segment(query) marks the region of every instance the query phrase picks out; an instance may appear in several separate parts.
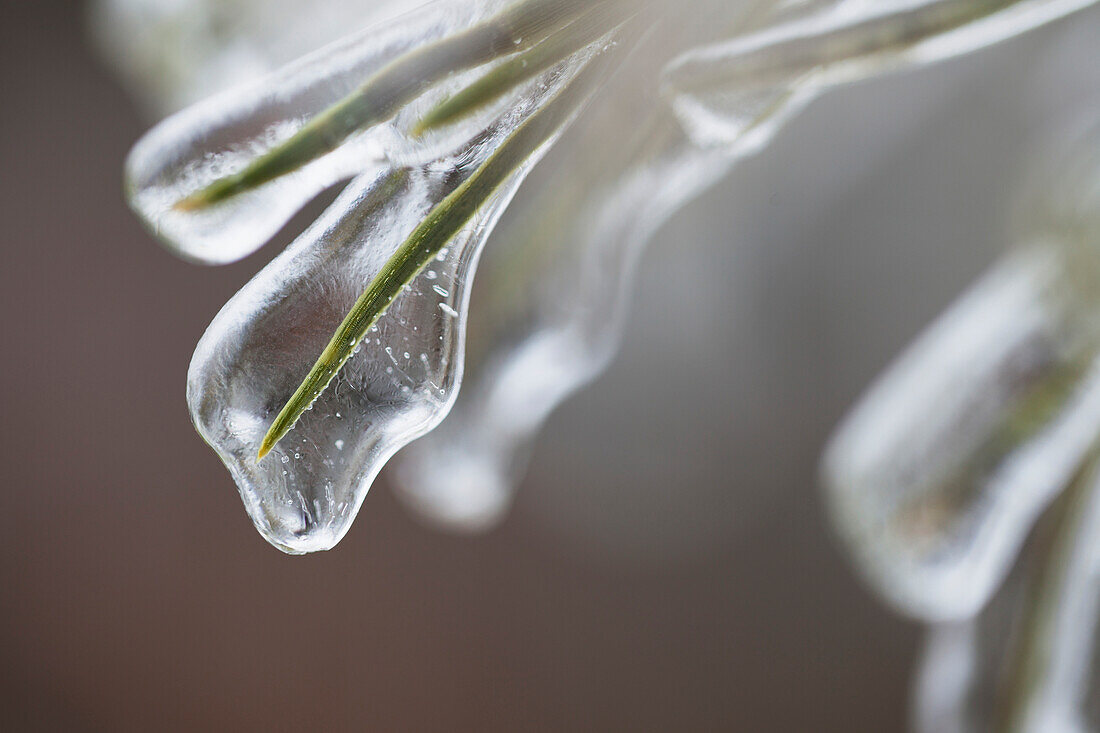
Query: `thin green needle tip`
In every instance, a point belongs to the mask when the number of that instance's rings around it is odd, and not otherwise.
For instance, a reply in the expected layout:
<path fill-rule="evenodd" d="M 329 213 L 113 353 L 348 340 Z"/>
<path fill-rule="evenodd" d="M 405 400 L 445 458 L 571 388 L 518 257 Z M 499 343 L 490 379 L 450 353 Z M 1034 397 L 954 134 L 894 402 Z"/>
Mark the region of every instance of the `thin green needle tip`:
<path fill-rule="evenodd" d="M 257 454 L 256 462 L 259 463 L 273 448 L 276 442 L 270 432 L 264 437 L 264 439 Z"/>

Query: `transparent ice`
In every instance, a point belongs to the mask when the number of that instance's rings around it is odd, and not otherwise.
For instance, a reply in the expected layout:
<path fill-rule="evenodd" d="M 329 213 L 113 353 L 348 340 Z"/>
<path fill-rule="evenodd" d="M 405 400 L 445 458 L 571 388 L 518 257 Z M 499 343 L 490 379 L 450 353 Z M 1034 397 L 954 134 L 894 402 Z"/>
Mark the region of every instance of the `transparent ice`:
<path fill-rule="evenodd" d="M 737 159 L 762 146 L 779 125 L 825 86 L 898 67 L 896 43 L 859 45 L 856 65 L 848 42 L 871 27 L 907 28 L 916 44 L 966 25 L 935 24 L 947 2 L 872 7 L 863 2 L 698 2 L 689 15 L 659 1 L 640 4 L 647 32 L 597 42 L 456 124 L 415 140 L 408 131 L 431 106 L 479 76 L 485 67 L 455 72 L 392 114 L 343 140 L 332 151 L 277 179 L 206 208 L 183 210 L 174 204 L 280 144 L 394 58 L 482 21 L 509 3 L 443 0 L 336 43 L 243 88 L 236 89 L 168 118 L 135 146 L 126 168 L 130 203 L 154 233 L 181 257 L 213 264 L 236 260 L 260 248 L 305 202 L 332 185 L 352 180 L 324 215 L 226 305 L 198 346 L 189 375 L 188 400 L 197 428 L 230 468 L 257 528 L 275 546 L 292 553 L 329 549 L 344 535 L 380 467 L 400 447 L 436 426 L 456 399 L 467 351 L 470 386 L 445 428 L 411 449 L 396 473 L 410 502 L 442 522 L 465 528 L 486 526 L 506 506 L 535 430 L 561 400 L 598 374 L 614 354 L 634 262 L 648 238 L 681 204 L 715 182 Z M 467 350 L 466 315 L 478 255 L 536 155 L 479 212 L 479 216 L 399 296 L 326 392 L 265 461 L 254 459 L 260 439 L 366 284 L 429 210 L 471 174 L 518 126 L 557 94 L 594 54 L 611 49 L 627 60 L 558 150 L 565 164 L 538 186 L 489 252 Z M 1074 7 L 1068 0 L 1025 0 L 993 5 L 974 22 L 987 22 L 1022 7 L 1047 9 L 1009 23 L 1015 32 Z M 731 63 L 741 66 L 748 48 L 756 69 L 747 76 L 727 73 Z M 774 64 L 787 48 L 810 48 L 792 64 Z M 947 44 L 953 53 L 999 38 L 987 32 L 975 43 Z M 930 61 L 929 55 L 900 54 L 907 63 Z M 378 13 L 395 13 L 395 2 L 380 4 Z"/>
<path fill-rule="evenodd" d="M 377 472 L 395 450 L 432 427 L 446 412 L 459 380 L 469 272 L 491 227 L 524 173 L 516 172 L 512 184 L 486 207 L 478 224 L 466 230 L 395 302 L 360 345 L 363 353 L 350 361 L 293 430 L 264 461 L 256 461 L 256 450 L 275 414 L 281 409 L 360 293 L 415 223 L 456 184 L 449 170 L 380 167 L 357 177 L 315 224 L 239 292 L 221 311 L 198 345 L 188 374 L 188 403 L 197 428 L 231 470 L 253 522 L 268 541 L 287 552 L 300 553 L 332 548 L 347 530 Z"/>

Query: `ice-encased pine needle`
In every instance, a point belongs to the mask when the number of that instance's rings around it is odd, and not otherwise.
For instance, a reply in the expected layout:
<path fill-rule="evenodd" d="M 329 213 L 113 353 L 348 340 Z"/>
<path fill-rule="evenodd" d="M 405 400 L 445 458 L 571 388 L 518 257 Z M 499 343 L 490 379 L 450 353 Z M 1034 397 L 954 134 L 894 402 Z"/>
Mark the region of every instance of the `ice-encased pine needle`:
<path fill-rule="evenodd" d="M 608 0 L 519 0 L 485 22 L 425 47 L 403 54 L 377 72 L 357 90 L 313 118 L 289 139 L 255 159 L 241 170 L 219 179 L 176 203 L 175 208 L 182 211 L 202 209 L 269 182 L 329 153 L 355 132 L 388 119 L 402 106 L 454 72 L 471 68 L 536 45 L 592 6 Z"/>
<path fill-rule="evenodd" d="M 273 421 L 258 450 L 257 461 L 262 460 L 289 431 L 304 412 L 322 393 L 353 353 L 366 333 L 384 313 L 406 283 L 410 282 L 469 221 L 517 167 L 521 165 L 564 125 L 582 105 L 593 87 L 592 80 L 602 72 L 604 64 L 590 62 L 585 69 L 546 105 L 512 133 L 495 153 L 464 182 L 433 209 L 382 268 L 356 302 L 305 379 Z"/>

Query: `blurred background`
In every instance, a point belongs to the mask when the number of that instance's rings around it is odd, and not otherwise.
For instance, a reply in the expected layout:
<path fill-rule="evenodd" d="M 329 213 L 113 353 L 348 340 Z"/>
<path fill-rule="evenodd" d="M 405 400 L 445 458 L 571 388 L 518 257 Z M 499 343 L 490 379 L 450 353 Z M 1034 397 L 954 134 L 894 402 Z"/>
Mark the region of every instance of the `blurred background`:
<path fill-rule="evenodd" d="M 474 538 L 449 535 L 420 524 L 391 496 L 384 471 L 347 538 L 333 552 L 293 559 L 273 550 L 254 531 L 228 474 L 190 427 L 182 392 L 193 346 L 222 303 L 318 212 L 319 201 L 258 255 L 226 268 L 201 268 L 173 259 L 142 230 L 121 199 L 121 165 L 130 145 L 156 120 L 88 41 L 88 8 L 83 2 L 5 2 L 0 32 L 0 216 L 4 258 L 0 270 L 0 448 L 5 456 L 0 510 L 7 518 L 0 567 L 0 730 L 739 730 L 904 731 L 919 629 L 896 618 L 859 586 L 824 519 L 816 478 L 818 455 L 829 432 L 872 377 L 1007 245 L 1013 186 L 1035 141 L 1070 116 L 1100 112 L 1100 7 L 970 57 L 833 91 L 815 103 L 760 153 L 667 225 L 644 258 L 623 350 L 608 374 L 550 418 L 511 516 L 496 530 Z"/>

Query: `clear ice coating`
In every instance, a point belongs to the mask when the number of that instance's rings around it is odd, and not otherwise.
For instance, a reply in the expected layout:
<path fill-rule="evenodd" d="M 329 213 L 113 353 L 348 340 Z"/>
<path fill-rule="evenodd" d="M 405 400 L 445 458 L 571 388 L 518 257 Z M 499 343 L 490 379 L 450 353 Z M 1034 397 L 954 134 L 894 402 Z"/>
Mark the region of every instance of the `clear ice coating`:
<path fill-rule="evenodd" d="M 656 228 L 684 202 L 708 187 L 729 168 L 730 156 L 689 146 L 676 124 L 658 107 L 639 120 L 637 67 L 620 73 L 586 114 L 585 125 L 573 128 L 557 146 L 554 172 L 522 203 L 509 223 L 499 228 L 479 268 L 470 328 L 465 386 L 447 420 L 431 434 L 417 441 L 396 458 L 394 475 L 401 497 L 433 522 L 461 530 L 480 530 L 492 525 L 507 509 L 538 428 L 558 404 L 601 372 L 614 355 L 626 310 L 630 278 L 636 259 Z M 633 129 L 629 135 L 614 135 L 614 129 Z"/>
<path fill-rule="evenodd" d="M 561 147 L 566 166 L 535 191 L 487 261 L 469 351 L 471 386 L 446 429 L 410 449 L 397 474 L 407 498 L 433 518 L 461 527 L 484 527 L 506 507 L 534 431 L 559 402 L 602 370 L 615 351 L 634 261 L 655 229 L 683 203 L 719 178 L 735 160 L 764 144 L 780 123 L 825 86 L 897 66 L 877 61 L 898 51 L 872 33 L 855 73 L 823 74 L 822 67 L 851 67 L 849 42 L 882 27 L 924 28 L 930 38 L 958 28 L 933 22 L 951 2 L 871 9 L 864 3 L 699 0 L 689 18 L 659 0 L 638 4 L 640 24 L 609 41 L 606 36 L 448 127 L 418 137 L 410 133 L 425 112 L 484 73 L 491 62 L 457 68 L 300 166 L 208 206 L 177 206 L 280 146 L 387 65 L 484 20 L 512 3 L 444 0 L 329 46 L 243 89 L 234 90 L 167 119 L 136 145 L 126 165 L 129 202 L 149 227 L 180 257 L 219 264 L 245 256 L 264 244 L 306 201 L 337 182 L 352 181 L 325 214 L 224 307 L 198 346 L 189 375 L 188 398 L 194 422 L 231 470 L 257 528 L 275 545 L 292 554 L 327 549 L 342 538 L 380 467 L 398 448 L 435 427 L 456 400 L 466 350 L 466 309 L 482 246 L 532 163 L 555 143 L 549 140 L 478 213 L 476 217 L 400 295 L 328 389 L 266 460 L 255 462 L 256 445 L 365 286 L 423 218 L 581 70 L 594 53 L 613 48 L 628 60 L 597 95 L 597 105 Z M 729 46 L 718 41 L 733 35 L 733 50 L 756 48 L 752 75 L 729 75 Z M 1069 0 L 1024 0 L 1011 6 L 1047 8 L 1030 16 L 1037 23 L 1069 8 Z M 793 64 L 775 66 L 774 55 L 805 47 Z M 932 57 L 908 52 L 907 63 Z M 1009 11 L 994 3 L 989 18 Z"/>
<path fill-rule="evenodd" d="M 1027 244 L 998 264 L 895 362 L 863 398 L 837 431 L 825 454 L 823 471 L 831 513 L 855 558 L 873 586 L 905 613 L 933 621 L 967 618 L 980 611 L 1007 574 L 1037 517 L 1074 477 L 1100 438 L 1100 158 L 1094 130 L 1056 165 L 1032 198 L 1031 214 L 1022 231 Z"/>
<path fill-rule="evenodd" d="M 660 145 L 643 163 L 621 159 L 622 149 L 580 147 L 603 174 L 614 173 L 608 180 L 596 177 L 584 186 L 549 184 L 537 200 L 541 213 L 526 208 L 518 223 L 499 232 L 500 248 L 490 248 L 480 270 L 482 300 L 475 306 L 467 360 L 468 380 L 454 409 L 440 428 L 408 448 L 397 459 L 395 476 L 403 496 L 428 518 L 457 529 L 482 529 L 497 520 L 508 506 L 537 429 L 557 405 L 603 370 L 614 354 L 626 312 L 630 276 L 639 253 L 659 225 L 687 198 L 705 189 L 728 168 L 728 159 L 685 147 L 677 132 L 651 126 L 643 143 Z M 554 216 L 565 197 L 575 217 Z"/>

